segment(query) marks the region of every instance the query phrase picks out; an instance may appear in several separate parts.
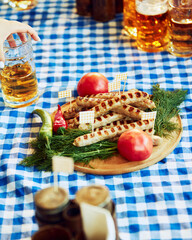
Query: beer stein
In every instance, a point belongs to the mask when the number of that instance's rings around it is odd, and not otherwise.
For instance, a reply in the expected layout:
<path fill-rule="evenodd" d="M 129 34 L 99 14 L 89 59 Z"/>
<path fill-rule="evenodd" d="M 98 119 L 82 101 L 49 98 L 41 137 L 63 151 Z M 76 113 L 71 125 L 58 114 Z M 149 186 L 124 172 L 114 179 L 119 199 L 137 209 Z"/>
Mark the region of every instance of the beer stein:
<path fill-rule="evenodd" d="M 38 100 L 39 96 L 38 89 L 38 82 L 36 76 L 35 63 L 34 65 L 31 37 L 29 34 L 13 34 L 9 39 L 4 42 L 5 65 L 3 69 L 0 73 L 1 86 L 4 100 L 6 106 L 11 106 L 9 107 L 17 108 L 27 106 L 33 103 Z"/>
<path fill-rule="evenodd" d="M 123 5 L 123 34 L 128 36 L 134 39 L 136 39 L 137 35 L 136 20 L 135 2 L 135 0 L 124 0 Z"/>
<path fill-rule="evenodd" d="M 168 0 L 169 4 L 169 18 L 168 16 L 169 21 L 168 24 L 169 42 L 167 50 L 173 55 L 181 57 L 191 57 L 192 55 L 192 0 Z"/>
<path fill-rule="evenodd" d="M 168 43 L 168 30 L 167 32 L 168 24 L 168 7 L 167 0 L 136 0 L 136 15 L 137 37 L 137 45 L 138 49 L 149 52 L 157 52 L 161 51 L 165 49 Z"/>
<path fill-rule="evenodd" d="M 16 10 L 28 10 L 32 9 L 37 5 L 38 1 L 36 0 L 27 0 L 29 1 L 23 0 L 9 0 L 9 2 L 8 2 L 10 6 Z"/>

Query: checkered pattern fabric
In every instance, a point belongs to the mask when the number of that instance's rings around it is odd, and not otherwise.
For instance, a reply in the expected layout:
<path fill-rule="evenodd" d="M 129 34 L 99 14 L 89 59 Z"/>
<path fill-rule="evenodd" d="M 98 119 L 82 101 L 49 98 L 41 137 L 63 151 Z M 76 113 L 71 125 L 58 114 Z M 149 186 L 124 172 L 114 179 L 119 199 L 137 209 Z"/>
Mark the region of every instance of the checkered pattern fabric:
<path fill-rule="evenodd" d="M 32 111 L 37 108 L 43 108 L 51 113 L 57 109 L 57 104 L 62 105 L 67 99 L 58 99 L 58 92 L 74 88 L 73 97 L 77 95 L 76 88 L 78 81 L 87 72 L 99 72 L 103 74 L 112 82 L 117 73 L 128 72 L 125 90 L 135 88 L 151 93 L 152 85 L 159 83 L 160 87 L 169 90 L 180 88 L 187 89 L 188 93 L 186 101 L 181 106 L 180 114 L 183 126 L 183 134 L 180 142 L 173 152 L 156 164 L 138 171 L 124 174 L 105 176 L 101 175 L 83 174 L 78 172 L 68 175 L 62 173 L 58 174 L 59 185 L 69 191 L 70 198 L 74 198 L 76 191 L 82 187 L 92 184 L 99 184 L 106 185 L 110 190 L 111 196 L 116 205 L 117 222 L 121 240 L 154 239 L 192 239 L 192 137 L 192 58 L 179 58 L 171 55 L 166 51 L 158 53 L 148 53 L 137 50 L 134 41 L 121 36 L 123 14 L 117 14 L 115 19 L 105 23 L 96 22 L 92 18 L 77 16 L 74 0 L 39 0 L 37 7 L 28 11 L 16 11 L 0 1 L 0 18 L 11 20 L 17 20 L 31 25 L 38 32 L 41 42 L 33 42 L 34 57 L 41 96 L 37 103 L 28 107 L 17 109 L 12 109 L 4 106 L 1 92 L 0 95 L 0 239 L 5 240 L 29 239 L 38 228 L 35 218 L 34 195 L 39 190 L 53 185 L 53 172 L 39 172 L 34 167 L 28 168 L 19 165 L 20 161 L 27 155 L 29 147 L 28 143 L 30 139 L 34 139 L 38 134 L 41 123 L 40 117 L 32 115 Z"/>

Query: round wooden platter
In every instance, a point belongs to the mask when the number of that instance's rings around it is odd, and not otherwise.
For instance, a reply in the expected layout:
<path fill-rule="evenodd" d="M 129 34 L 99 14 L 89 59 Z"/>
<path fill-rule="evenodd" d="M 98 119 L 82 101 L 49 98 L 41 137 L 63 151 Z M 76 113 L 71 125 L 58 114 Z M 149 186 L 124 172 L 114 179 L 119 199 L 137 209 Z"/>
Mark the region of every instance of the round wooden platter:
<path fill-rule="evenodd" d="M 124 158 L 118 154 L 115 155 L 109 158 L 104 160 L 96 159 L 90 161 L 89 165 L 85 165 L 81 163 L 75 163 L 75 170 L 86 173 L 94 174 L 99 175 L 114 175 L 126 173 L 136 171 L 145 168 L 154 164 L 160 161 L 170 154 L 176 147 L 178 144 L 181 138 L 182 134 L 182 122 L 180 116 L 179 116 L 171 120 L 178 123 L 181 129 L 180 131 L 176 131 L 167 139 L 164 138 L 162 144 L 158 146 L 153 147 L 153 151 L 151 156 L 147 159 L 143 161 L 132 162 L 128 161 Z M 69 106 L 68 102 L 61 107 L 62 111 L 66 110 Z M 52 117 L 53 119 L 56 112 L 56 111 L 52 113 Z"/>

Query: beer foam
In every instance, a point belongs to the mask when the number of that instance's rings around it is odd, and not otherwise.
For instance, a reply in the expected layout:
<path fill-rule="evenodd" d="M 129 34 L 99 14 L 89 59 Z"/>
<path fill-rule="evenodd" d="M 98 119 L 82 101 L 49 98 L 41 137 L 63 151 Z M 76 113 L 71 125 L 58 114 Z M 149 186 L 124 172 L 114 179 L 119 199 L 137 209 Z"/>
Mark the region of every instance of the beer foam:
<path fill-rule="evenodd" d="M 166 1 L 162 3 L 154 3 L 154 1 L 152 0 L 151 2 L 149 1 L 148 3 L 142 2 L 136 4 L 136 11 L 141 14 L 143 15 L 152 16 L 153 16 L 166 13 L 168 10 L 168 6 L 166 2 Z"/>

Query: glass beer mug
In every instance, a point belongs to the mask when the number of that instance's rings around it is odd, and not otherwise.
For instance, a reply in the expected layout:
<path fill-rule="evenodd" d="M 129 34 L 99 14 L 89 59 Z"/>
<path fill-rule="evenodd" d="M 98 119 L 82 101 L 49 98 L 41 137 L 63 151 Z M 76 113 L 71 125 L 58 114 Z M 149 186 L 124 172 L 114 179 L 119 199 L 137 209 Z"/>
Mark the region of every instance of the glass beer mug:
<path fill-rule="evenodd" d="M 191 57 L 192 55 L 192 0 L 168 0 L 169 4 L 169 25 L 168 23 L 169 40 L 168 51 L 173 55 L 180 57 Z"/>
<path fill-rule="evenodd" d="M 38 89 L 38 82 L 36 76 L 35 63 L 34 65 L 31 37 L 29 34 L 23 34 L 19 36 L 18 34 L 13 34 L 9 39 L 5 41 L 4 45 L 5 65 L 3 69 L 0 73 L 1 87 L 4 101 L 6 106 L 17 108 L 27 106 L 33 103 L 38 100 L 39 96 Z"/>
<path fill-rule="evenodd" d="M 11 7 L 17 10 L 28 10 L 32 9 L 37 5 L 38 1 L 36 0 L 9 0 L 8 3 Z"/>
<path fill-rule="evenodd" d="M 138 49 L 149 52 L 157 52 L 161 51 L 165 49 L 168 43 L 168 5 L 167 0 L 136 0 L 136 9 L 137 41 L 137 45 Z"/>
<path fill-rule="evenodd" d="M 123 25 L 124 27 L 123 32 L 124 34 L 129 36 L 134 39 L 137 37 L 136 19 L 135 2 L 135 0 L 124 0 L 123 5 Z"/>

